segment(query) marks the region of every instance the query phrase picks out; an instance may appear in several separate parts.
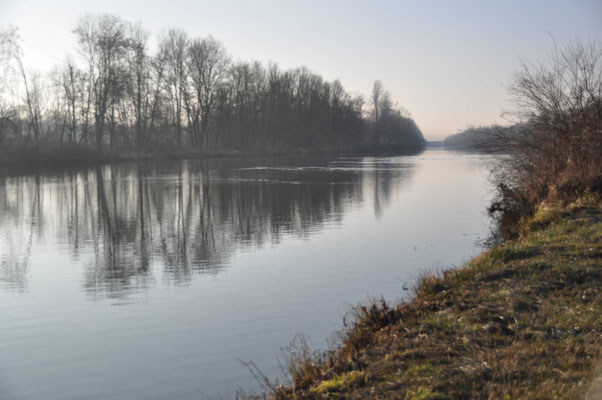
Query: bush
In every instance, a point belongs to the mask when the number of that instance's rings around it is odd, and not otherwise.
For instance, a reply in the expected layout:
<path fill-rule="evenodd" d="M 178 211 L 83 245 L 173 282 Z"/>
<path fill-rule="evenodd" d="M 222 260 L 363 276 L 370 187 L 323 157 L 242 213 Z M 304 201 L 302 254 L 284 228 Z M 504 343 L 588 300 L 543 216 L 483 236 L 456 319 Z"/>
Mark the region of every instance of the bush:
<path fill-rule="evenodd" d="M 602 48 L 598 42 L 586 44 L 578 42 L 569 45 L 559 53 L 555 52 L 547 63 L 532 64 L 524 63 L 514 75 L 509 88 L 514 107 L 510 114 L 515 120 L 516 124 L 512 130 L 500 130 L 487 139 L 486 148 L 505 154 L 497 159 L 493 175 L 499 193 L 488 211 L 498 220 L 502 235 L 506 237 L 517 235 L 519 222 L 533 213 L 539 203 L 548 200 L 572 201 L 588 192 L 602 193 Z"/>

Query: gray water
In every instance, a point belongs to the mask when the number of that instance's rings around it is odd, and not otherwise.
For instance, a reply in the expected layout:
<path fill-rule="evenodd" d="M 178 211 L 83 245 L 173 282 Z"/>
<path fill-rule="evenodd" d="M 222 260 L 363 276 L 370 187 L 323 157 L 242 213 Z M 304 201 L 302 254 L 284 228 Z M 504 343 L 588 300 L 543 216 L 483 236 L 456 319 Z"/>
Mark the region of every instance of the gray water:
<path fill-rule="evenodd" d="M 332 334 L 341 328 L 342 317 L 357 303 L 375 295 L 394 301 L 409 296 L 411 285 L 423 271 L 457 266 L 482 250 L 478 242 L 489 234 L 489 221 L 483 211 L 490 197 L 484 157 L 432 149 L 417 155 L 392 157 L 320 157 L 148 162 L 31 173 L 0 172 L 0 399 L 193 399 L 234 397 L 237 389 L 254 390 L 258 385 L 241 361 L 252 361 L 270 378 L 286 379 L 278 363 L 282 350 L 299 332 L 310 337 L 315 348 L 326 348 Z"/>

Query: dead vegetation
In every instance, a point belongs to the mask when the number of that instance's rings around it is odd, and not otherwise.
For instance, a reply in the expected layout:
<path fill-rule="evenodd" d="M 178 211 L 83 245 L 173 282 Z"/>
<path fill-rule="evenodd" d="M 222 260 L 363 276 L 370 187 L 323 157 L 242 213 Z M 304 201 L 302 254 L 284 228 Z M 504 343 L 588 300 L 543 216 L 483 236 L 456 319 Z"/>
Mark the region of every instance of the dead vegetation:
<path fill-rule="evenodd" d="M 599 42 L 584 43 L 577 41 L 561 50 L 553 52 L 548 61 L 537 63 L 524 63 L 514 75 L 509 87 L 509 93 L 513 99 L 513 107 L 507 114 L 514 126 L 510 129 L 493 129 L 483 136 L 479 145 L 485 151 L 503 154 L 492 168 L 494 182 L 498 188 L 498 197 L 489 208 L 490 214 L 496 218 L 502 238 L 516 237 L 519 233 L 520 220 L 531 216 L 542 201 L 561 201 L 570 202 L 588 193 L 602 193 L 602 47 Z"/>
<path fill-rule="evenodd" d="M 602 298 L 600 294 L 602 279 L 602 205 L 594 196 L 566 207 L 543 206 L 521 227 L 522 237 L 486 252 L 463 267 L 424 277 L 417 286 L 415 299 L 393 307 L 383 300 L 359 307 L 338 351 L 329 353 L 314 353 L 309 350 L 291 359 L 291 386 L 274 388 L 269 397 L 279 399 L 539 399 L 582 398 L 586 395 L 602 350 Z"/>

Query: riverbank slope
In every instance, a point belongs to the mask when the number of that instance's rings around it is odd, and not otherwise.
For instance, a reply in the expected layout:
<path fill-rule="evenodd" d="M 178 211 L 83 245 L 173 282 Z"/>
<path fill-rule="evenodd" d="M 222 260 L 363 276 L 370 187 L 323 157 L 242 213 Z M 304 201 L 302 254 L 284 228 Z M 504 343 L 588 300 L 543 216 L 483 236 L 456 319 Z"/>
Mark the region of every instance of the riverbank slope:
<path fill-rule="evenodd" d="M 581 200 L 567 207 L 542 206 L 531 220 L 523 224 L 521 237 L 487 251 L 461 268 L 423 277 L 416 287 L 414 300 L 394 306 L 381 302 L 357 308 L 355 322 L 345 333 L 340 349 L 333 353 L 320 355 L 295 354 L 290 369 L 293 385 L 275 388 L 274 398 L 317 399 L 505 399 L 601 398 L 591 390 L 602 349 L 602 207 L 600 201 L 593 198 Z"/>

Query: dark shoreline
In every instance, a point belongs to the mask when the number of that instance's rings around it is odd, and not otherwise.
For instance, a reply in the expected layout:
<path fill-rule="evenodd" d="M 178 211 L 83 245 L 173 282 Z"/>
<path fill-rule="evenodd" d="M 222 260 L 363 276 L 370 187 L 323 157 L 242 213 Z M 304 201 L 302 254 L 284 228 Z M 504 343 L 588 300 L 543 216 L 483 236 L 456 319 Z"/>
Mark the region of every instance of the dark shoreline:
<path fill-rule="evenodd" d="M 152 152 L 140 154 L 132 154 L 124 152 L 112 152 L 100 151 L 87 147 L 78 146 L 74 148 L 59 149 L 52 152 L 38 151 L 34 149 L 19 150 L 10 154 L 5 151 L 0 154 L 0 170 L 36 172 L 48 169 L 57 169 L 77 167 L 92 167 L 104 165 L 130 162 L 195 160 L 230 159 L 264 157 L 269 157 L 338 156 L 384 156 L 415 155 L 420 153 L 430 146 L 426 144 L 419 147 L 396 147 L 374 146 L 342 150 L 331 149 L 321 150 L 284 150 L 249 152 L 232 151 L 228 152 L 198 152 L 176 151 Z"/>

